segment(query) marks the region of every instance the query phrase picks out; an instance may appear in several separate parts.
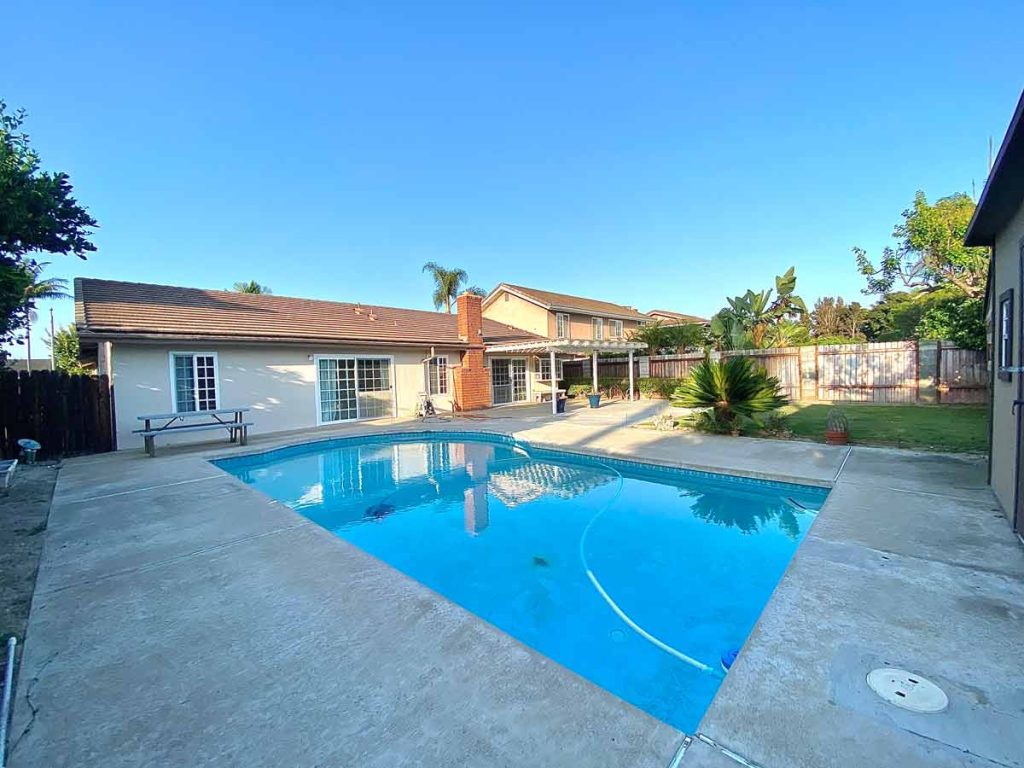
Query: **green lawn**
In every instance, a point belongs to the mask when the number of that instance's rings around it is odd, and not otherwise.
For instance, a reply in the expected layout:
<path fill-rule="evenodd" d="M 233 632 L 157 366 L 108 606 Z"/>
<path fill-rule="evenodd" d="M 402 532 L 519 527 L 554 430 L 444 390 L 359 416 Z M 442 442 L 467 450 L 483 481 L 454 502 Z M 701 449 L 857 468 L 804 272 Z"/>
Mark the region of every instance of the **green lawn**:
<path fill-rule="evenodd" d="M 988 447 L 987 426 L 988 406 L 863 405 L 859 404 L 842 404 L 841 408 L 850 422 L 850 443 L 855 444 L 889 446 L 921 450 L 952 452 L 986 452 Z M 832 406 L 828 404 L 793 404 L 781 410 L 788 418 L 790 427 L 796 437 L 823 441 L 827 413 Z"/>

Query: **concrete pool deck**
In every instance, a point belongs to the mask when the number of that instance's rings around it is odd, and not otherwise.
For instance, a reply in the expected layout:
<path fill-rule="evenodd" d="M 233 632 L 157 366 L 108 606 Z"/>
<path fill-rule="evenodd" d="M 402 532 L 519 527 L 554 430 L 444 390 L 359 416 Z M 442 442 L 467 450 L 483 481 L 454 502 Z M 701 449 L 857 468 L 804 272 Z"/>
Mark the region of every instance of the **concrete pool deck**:
<path fill-rule="evenodd" d="M 684 735 L 607 693 L 209 464 L 205 458 L 303 441 L 294 435 L 257 437 L 246 450 L 219 445 L 169 450 L 155 461 L 136 451 L 70 460 L 59 474 L 19 678 L 10 760 L 12 768 L 42 766 L 233 765 L 260 766 L 552 766 L 738 766 L 727 750 L 765 768 L 808 766 L 1021 766 L 1024 752 L 1024 554 L 984 483 L 984 463 L 976 458 L 657 432 L 621 426 L 645 417 L 644 403 L 579 414 L 556 422 L 514 409 L 498 418 L 426 425 L 352 426 L 304 438 L 430 428 L 504 432 L 534 443 L 733 473 L 836 485 L 684 754 Z M 906 667 L 941 684 L 951 699 L 947 712 L 916 716 L 874 700 L 862 682 L 868 670 L 884 663 Z"/>

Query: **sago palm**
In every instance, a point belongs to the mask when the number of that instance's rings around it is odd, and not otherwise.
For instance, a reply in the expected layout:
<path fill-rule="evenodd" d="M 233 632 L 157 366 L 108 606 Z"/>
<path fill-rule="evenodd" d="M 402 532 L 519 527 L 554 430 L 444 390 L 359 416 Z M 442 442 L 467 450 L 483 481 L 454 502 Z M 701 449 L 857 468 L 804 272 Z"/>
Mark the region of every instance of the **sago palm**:
<path fill-rule="evenodd" d="M 431 275 L 435 283 L 435 287 L 432 298 L 436 310 L 443 306 L 449 314 L 452 310 L 452 303 L 459 294 L 461 286 L 469 279 L 465 270 L 459 268 L 453 269 L 447 269 L 434 262 L 429 262 L 424 265 L 423 270 Z"/>
<path fill-rule="evenodd" d="M 716 422 L 726 426 L 733 426 L 740 416 L 751 418 L 758 414 L 773 411 L 787 404 L 787 398 L 780 393 L 780 381 L 754 365 L 751 359 L 744 357 L 732 357 L 718 361 L 704 360 L 691 371 L 689 376 L 675 391 L 672 398 L 672 404 L 679 407 L 712 409 Z"/>

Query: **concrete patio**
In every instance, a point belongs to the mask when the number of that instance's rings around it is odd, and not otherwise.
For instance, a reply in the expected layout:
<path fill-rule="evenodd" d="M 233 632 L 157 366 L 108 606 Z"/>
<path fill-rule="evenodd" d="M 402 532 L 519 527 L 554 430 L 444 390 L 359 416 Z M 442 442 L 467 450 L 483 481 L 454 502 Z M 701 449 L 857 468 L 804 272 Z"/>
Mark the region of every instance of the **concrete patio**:
<path fill-rule="evenodd" d="M 316 433 L 315 438 L 404 429 L 475 429 L 513 434 L 533 443 L 745 475 L 793 480 L 835 487 L 692 740 L 520 644 L 496 629 L 210 465 L 205 458 L 241 451 L 224 445 L 170 450 L 154 461 L 135 451 L 68 461 L 61 473 L 49 522 L 18 687 L 10 766 L 242 765 L 249 766 L 734 766 L 730 751 L 763 768 L 818 766 L 1021 766 L 1024 748 L 1024 555 L 984 483 L 984 461 L 974 458 L 629 429 L 660 405 L 641 402 L 573 413 L 558 421 L 528 408 L 508 408 L 484 418 L 427 424 L 360 425 Z M 883 662 L 904 666 L 941 684 L 951 699 L 946 713 L 915 716 L 875 700 L 863 682 L 867 671 Z M 294 435 L 256 437 L 248 451 L 303 440 Z"/>

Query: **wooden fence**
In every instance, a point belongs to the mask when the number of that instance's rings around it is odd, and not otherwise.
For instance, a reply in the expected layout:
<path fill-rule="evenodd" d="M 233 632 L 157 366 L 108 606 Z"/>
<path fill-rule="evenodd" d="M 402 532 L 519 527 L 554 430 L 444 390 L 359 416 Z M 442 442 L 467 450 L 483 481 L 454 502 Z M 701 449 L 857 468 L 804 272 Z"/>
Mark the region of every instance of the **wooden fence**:
<path fill-rule="evenodd" d="M 0 371 L 0 453 L 5 458 L 16 458 L 20 453 L 18 439 L 31 438 L 41 443 L 40 458 L 50 458 L 77 454 L 109 451 L 115 448 L 112 426 L 112 396 L 107 376 L 72 376 L 62 372 L 42 371 L 24 372 Z"/>
<path fill-rule="evenodd" d="M 907 342 L 898 342 L 780 348 L 712 353 L 715 357 L 744 355 L 749 357 L 779 380 L 783 391 L 790 400 L 887 403 L 939 403 L 958 404 L 987 402 L 989 375 L 985 352 L 957 348 L 948 342 Z M 685 378 L 704 357 L 702 352 L 680 355 L 643 357 L 636 359 L 634 375 L 665 379 Z M 624 379 L 628 372 L 628 362 L 623 358 L 600 358 L 598 376 Z M 565 377 L 571 380 L 590 381 L 590 360 L 565 362 Z"/>

